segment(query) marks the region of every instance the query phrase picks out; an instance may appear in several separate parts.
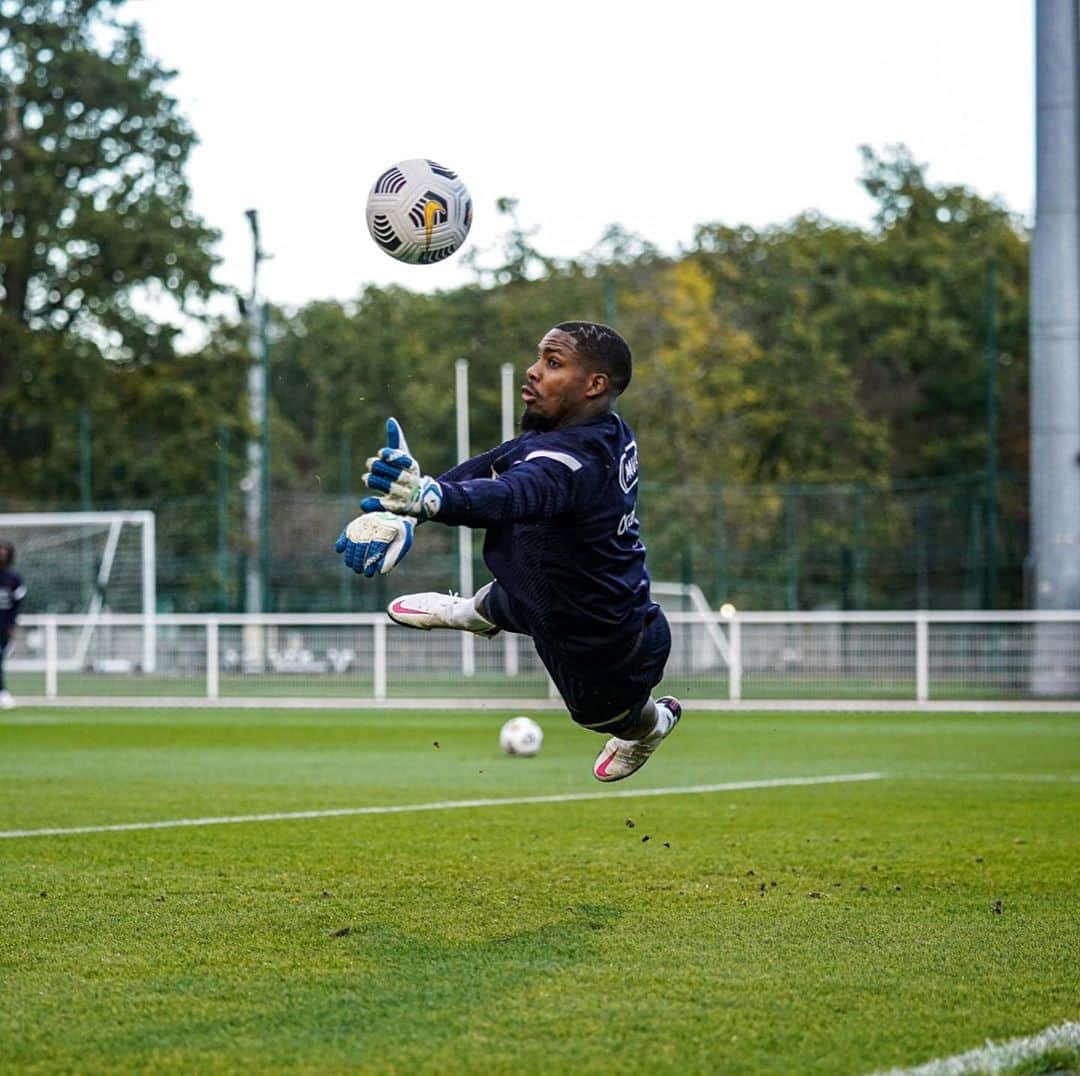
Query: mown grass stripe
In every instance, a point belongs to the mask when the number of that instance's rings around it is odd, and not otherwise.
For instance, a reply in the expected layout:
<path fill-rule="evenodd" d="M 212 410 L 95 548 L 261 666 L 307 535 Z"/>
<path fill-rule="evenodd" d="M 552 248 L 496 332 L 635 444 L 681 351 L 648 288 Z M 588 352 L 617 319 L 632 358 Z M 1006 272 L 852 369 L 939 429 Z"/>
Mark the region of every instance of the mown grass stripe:
<path fill-rule="evenodd" d="M 712 793 L 759 789 L 845 783 L 877 780 L 885 776 L 879 772 L 763 779 L 677 787 L 642 789 L 620 789 L 611 791 L 435 802 L 411 804 L 372 805 L 359 807 L 198 818 L 83 826 L 0 831 L 0 839 L 7 839 L 177 828 L 368 815 L 377 815 L 524 805 L 555 804 L 578 801 Z"/>

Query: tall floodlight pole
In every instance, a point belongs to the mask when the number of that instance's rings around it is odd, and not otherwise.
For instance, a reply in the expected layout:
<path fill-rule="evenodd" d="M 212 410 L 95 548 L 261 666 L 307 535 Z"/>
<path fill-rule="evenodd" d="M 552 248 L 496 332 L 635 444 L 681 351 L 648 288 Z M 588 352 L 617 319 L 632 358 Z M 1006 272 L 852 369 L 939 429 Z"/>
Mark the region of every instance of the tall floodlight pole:
<path fill-rule="evenodd" d="M 1031 533 L 1030 560 L 1033 607 L 1042 610 L 1080 609 L 1080 176 L 1078 94 L 1080 87 L 1080 49 L 1077 0 L 1036 0 L 1036 214 L 1031 263 Z M 1075 628 L 1043 623 L 1037 631 L 1032 666 L 1032 691 L 1038 694 L 1072 693 L 1080 689 L 1075 662 L 1069 655 L 1076 645 Z"/>
<path fill-rule="evenodd" d="M 252 426 L 258 432 L 248 440 L 247 457 L 248 468 L 242 487 L 245 494 L 245 517 L 248 554 L 246 563 L 244 608 L 247 613 L 260 613 L 264 611 L 264 600 L 268 581 L 265 577 L 267 565 L 267 530 L 268 400 L 267 353 L 265 331 L 265 317 L 258 291 L 259 266 L 267 257 L 261 245 L 257 210 L 250 209 L 245 211 L 252 234 L 253 244 L 252 285 L 248 313 L 250 329 L 249 344 L 252 360 L 248 374 L 249 414 Z M 245 663 L 256 669 L 263 666 L 262 632 L 249 632 L 245 641 Z"/>
<path fill-rule="evenodd" d="M 455 364 L 455 381 L 457 441 L 457 459 L 459 463 L 469 458 L 469 444 L 468 359 L 458 358 Z M 467 527 L 458 527 L 459 551 L 459 591 L 464 596 L 473 596 L 474 590 L 472 555 L 472 530 Z M 471 632 L 462 632 L 462 671 L 467 678 L 475 675 L 475 638 Z"/>

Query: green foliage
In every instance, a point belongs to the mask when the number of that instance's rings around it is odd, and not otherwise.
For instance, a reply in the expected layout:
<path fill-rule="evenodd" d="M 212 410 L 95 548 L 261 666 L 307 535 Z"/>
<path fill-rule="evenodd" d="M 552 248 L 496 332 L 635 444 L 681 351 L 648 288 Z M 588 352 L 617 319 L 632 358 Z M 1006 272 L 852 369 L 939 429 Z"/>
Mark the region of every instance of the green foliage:
<path fill-rule="evenodd" d="M 278 557 L 314 556 L 293 506 L 299 498 L 356 491 L 364 460 L 381 445 L 386 416 L 397 415 L 424 467 L 436 474 L 455 463 L 454 363 L 462 356 L 470 361 L 471 449 L 477 452 L 501 440 L 500 371 L 509 362 L 519 385 L 545 330 L 564 319 L 613 320 L 636 355 L 634 380 L 619 405 L 641 442 L 644 535 L 671 578 L 709 572 L 716 597 L 737 593 L 728 575 L 739 565 L 759 564 L 755 594 L 785 593 L 790 605 L 827 590 L 837 572 L 855 581 L 851 595 L 814 600 L 873 605 L 860 560 L 868 546 L 911 541 L 916 517 L 897 505 L 870 513 L 815 511 L 805 492 L 844 486 L 849 503 L 883 494 L 895 480 L 976 476 L 986 465 L 988 269 L 994 267 L 1002 475 L 1027 471 L 1027 238 L 1021 223 L 1003 206 L 964 187 L 934 185 L 904 146 L 880 154 L 865 148 L 863 184 L 878 208 L 871 228 L 844 225 L 809 214 L 763 229 L 702 222 L 689 249 L 668 257 L 616 224 L 579 260 L 547 257 L 518 219 L 516 199 L 498 200 L 508 229 L 496 252 L 464 252 L 477 283 L 434 295 L 371 285 L 349 303 L 318 301 L 269 313 L 272 504 Z M 195 310 L 212 289 L 214 233 L 192 214 L 184 167 L 195 137 L 166 91 L 171 74 L 145 54 L 138 29 L 120 21 L 110 0 L 0 0 L 0 497 L 10 506 L 71 507 L 79 502 L 80 411 L 90 414 L 92 504 L 162 508 L 225 496 L 235 517 L 249 423 L 247 327 L 221 320 L 197 354 L 179 356 L 165 311 Z M 186 556 L 216 556 L 217 512 L 191 510 L 176 531 Z M 229 430 L 228 489 L 219 491 L 220 430 Z M 1024 527 L 1022 499 L 1004 501 L 1003 527 Z M 246 553 L 234 534 L 230 553 Z"/>
<path fill-rule="evenodd" d="M 139 497 L 154 491 L 204 485 L 205 473 L 192 474 L 200 453 L 191 444 L 217 421 L 203 392 L 214 371 L 175 353 L 176 330 L 162 315 L 201 301 L 215 288 L 210 278 L 216 234 L 192 214 L 184 167 L 195 136 L 164 89 L 171 75 L 145 53 L 138 28 L 112 17 L 119 4 L 102 0 L 5 0 L 0 7 L 0 410 L 0 459 L 6 458 L 2 492 L 23 501 L 71 497 L 78 459 L 75 435 L 80 409 L 89 409 L 97 432 L 94 498 Z M 32 477 L 25 465 L 30 458 L 41 464 Z"/>

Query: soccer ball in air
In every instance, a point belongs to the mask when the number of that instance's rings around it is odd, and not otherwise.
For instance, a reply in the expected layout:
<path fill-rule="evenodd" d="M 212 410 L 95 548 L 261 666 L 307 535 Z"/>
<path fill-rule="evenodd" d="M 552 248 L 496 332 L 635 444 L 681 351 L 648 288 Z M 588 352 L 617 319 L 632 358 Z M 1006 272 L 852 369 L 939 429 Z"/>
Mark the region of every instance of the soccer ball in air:
<path fill-rule="evenodd" d="M 377 245 L 389 255 L 401 261 L 416 264 L 432 264 L 449 257 L 460 247 L 466 238 L 472 222 L 472 201 L 466 186 L 454 171 L 428 159 L 409 159 L 391 166 L 377 178 L 368 196 L 366 215 L 368 228 Z"/>
<path fill-rule="evenodd" d="M 534 720 L 524 716 L 517 716 L 507 721 L 501 728 L 499 740 L 502 750 L 512 756 L 534 756 L 539 752 L 543 741 L 543 730 Z"/>

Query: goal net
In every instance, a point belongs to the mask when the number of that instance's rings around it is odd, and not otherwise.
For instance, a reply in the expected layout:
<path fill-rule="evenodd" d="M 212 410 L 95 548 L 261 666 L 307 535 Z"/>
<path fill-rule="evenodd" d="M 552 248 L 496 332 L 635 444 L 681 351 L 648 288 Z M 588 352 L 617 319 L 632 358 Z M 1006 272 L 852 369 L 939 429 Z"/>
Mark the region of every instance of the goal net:
<path fill-rule="evenodd" d="M 28 590 L 23 612 L 81 614 L 83 619 L 71 638 L 65 642 L 60 668 L 69 672 L 89 667 L 95 630 L 103 613 L 141 615 L 141 646 L 131 661 L 147 673 L 155 669 L 155 516 L 151 511 L 114 512 L 0 513 L 0 539 L 10 542 L 16 549 L 14 569 L 23 577 Z M 44 657 L 38 632 L 21 641 L 9 667 L 31 670 L 43 668 Z"/>

